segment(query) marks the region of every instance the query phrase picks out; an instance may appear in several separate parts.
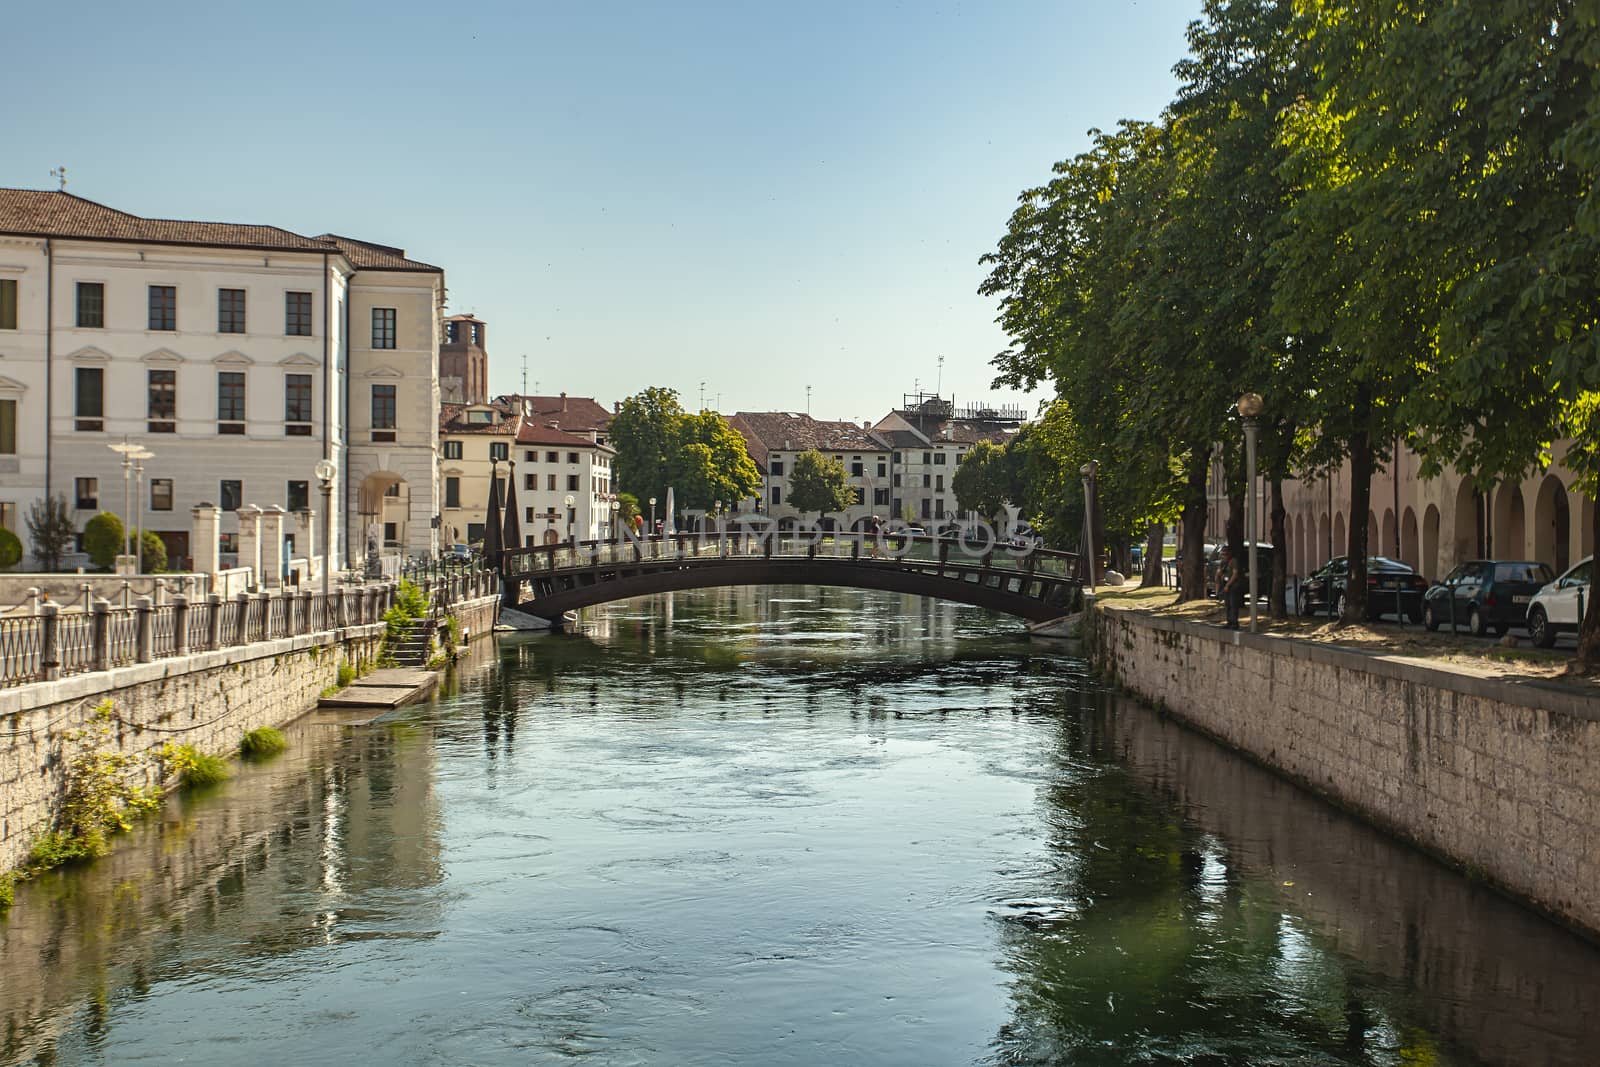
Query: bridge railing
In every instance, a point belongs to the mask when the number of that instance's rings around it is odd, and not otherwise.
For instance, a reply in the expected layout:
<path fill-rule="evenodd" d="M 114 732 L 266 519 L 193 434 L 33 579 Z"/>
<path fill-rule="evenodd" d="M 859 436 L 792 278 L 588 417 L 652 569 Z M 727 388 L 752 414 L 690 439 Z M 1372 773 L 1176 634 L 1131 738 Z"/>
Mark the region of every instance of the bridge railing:
<path fill-rule="evenodd" d="M 502 562 L 503 573 L 510 578 L 530 577 L 543 573 L 617 564 L 702 560 L 719 558 L 832 559 L 879 565 L 887 563 L 980 566 L 993 569 L 1081 580 L 1084 572 L 1080 555 L 1019 543 L 998 543 L 984 536 L 854 532 L 790 531 L 773 528 L 723 527 L 688 533 L 637 537 L 628 535 L 616 540 L 584 540 L 506 550 Z"/>

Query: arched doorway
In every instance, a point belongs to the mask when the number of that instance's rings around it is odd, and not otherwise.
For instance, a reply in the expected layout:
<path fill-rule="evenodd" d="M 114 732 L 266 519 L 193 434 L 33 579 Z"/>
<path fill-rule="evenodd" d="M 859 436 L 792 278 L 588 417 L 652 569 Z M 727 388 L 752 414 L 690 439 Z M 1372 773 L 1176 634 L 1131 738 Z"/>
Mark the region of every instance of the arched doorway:
<path fill-rule="evenodd" d="M 1547 474 L 1540 485 L 1536 499 L 1533 526 L 1533 558 L 1551 565 L 1559 575 L 1571 567 L 1571 515 L 1566 488 L 1555 474 Z"/>
<path fill-rule="evenodd" d="M 1484 557 L 1487 553 L 1485 511 L 1485 502 L 1483 494 L 1475 488 L 1470 479 L 1462 479 L 1456 495 L 1454 521 L 1454 565 L 1469 559 Z"/>
<path fill-rule="evenodd" d="M 407 534 L 407 523 L 410 507 L 410 488 L 404 477 L 389 471 L 376 471 L 364 478 L 359 487 L 356 514 L 358 522 L 353 554 L 358 559 L 367 559 L 375 545 L 379 556 L 404 550 Z"/>
<path fill-rule="evenodd" d="M 1333 534 L 1330 528 L 1330 516 L 1325 511 L 1319 518 L 1317 525 L 1316 543 L 1313 549 L 1312 556 L 1313 561 L 1322 561 L 1338 554 L 1332 543 Z M 1313 568 L 1308 566 L 1308 573 Z"/>
<path fill-rule="evenodd" d="M 1491 550 L 1496 557 L 1502 559 L 1525 559 L 1528 554 L 1524 503 L 1520 485 L 1504 485 L 1496 491 L 1493 501 L 1494 523 Z"/>
<path fill-rule="evenodd" d="M 1367 523 L 1367 545 L 1366 552 L 1369 557 L 1381 554 L 1380 529 L 1377 517 L 1375 512 L 1369 511 Z"/>
<path fill-rule="evenodd" d="M 1414 510 L 1408 505 L 1404 510 L 1401 526 L 1400 547 L 1400 559 L 1415 570 L 1420 570 L 1420 558 L 1418 540 L 1418 526 Z"/>
<path fill-rule="evenodd" d="M 1390 559 L 1400 559 L 1401 557 L 1396 518 L 1395 512 L 1391 509 L 1385 509 L 1382 521 L 1382 547 L 1381 552 L 1373 553 L 1382 555 Z"/>
<path fill-rule="evenodd" d="M 1441 576 L 1439 566 L 1439 536 L 1441 519 L 1439 510 L 1436 505 L 1430 504 L 1424 514 L 1422 554 L 1423 574 L 1427 577 L 1436 580 Z"/>
<path fill-rule="evenodd" d="M 1340 512 L 1335 515 L 1333 535 L 1334 555 L 1345 555 L 1348 551 L 1348 543 L 1344 515 Z"/>

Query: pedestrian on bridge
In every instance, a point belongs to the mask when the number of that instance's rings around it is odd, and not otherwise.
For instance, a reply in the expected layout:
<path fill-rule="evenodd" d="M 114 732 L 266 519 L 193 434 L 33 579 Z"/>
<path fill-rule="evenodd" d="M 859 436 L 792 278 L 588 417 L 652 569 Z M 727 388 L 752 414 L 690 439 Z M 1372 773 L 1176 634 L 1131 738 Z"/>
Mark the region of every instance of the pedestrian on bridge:
<path fill-rule="evenodd" d="M 1225 545 L 1222 551 L 1221 578 L 1221 594 L 1225 602 L 1226 614 L 1226 628 L 1234 630 L 1240 629 L 1239 619 L 1245 598 L 1245 584 L 1243 571 L 1231 548 Z"/>

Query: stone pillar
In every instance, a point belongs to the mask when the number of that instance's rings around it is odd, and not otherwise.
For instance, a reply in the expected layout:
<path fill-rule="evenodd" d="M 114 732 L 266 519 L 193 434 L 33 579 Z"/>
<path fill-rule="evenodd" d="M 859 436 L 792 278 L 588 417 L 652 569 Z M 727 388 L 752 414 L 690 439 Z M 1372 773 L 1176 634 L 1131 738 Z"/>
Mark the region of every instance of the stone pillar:
<path fill-rule="evenodd" d="M 262 564 L 261 527 L 262 509 L 254 505 L 248 505 L 239 509 L 237 513 L 239 521 L 238 548 L 238 566 L 251 568 L 252 584 L 259 587 L 264 579 L 261 572 Z"/>
<path fill-rule="evenodd" d="M 260 511 L 262 517 L 260 542 L 261 564 L 261 575 L 257 585 L 265 589 L 277 589 L 282 585 L 285 563 L 284 528 L 285 510 L 279 505 L 270 505 Z"/>
<path fill-rule="evenodd" d="M 134 603 L 136 626 L 136 663 L 150 663 L 153 658 L 153 625 L 154 601 L 148 596 L 139 596 Z"/>
<path fill-rule="evenodd" d="M 191 525 L 191 550 L 195 572 L 214 576 L 221 570 L 220 559 L 220 509 L 208 502 L 193 507 Z"/>
<path fill-rule="evenodd" d="M 172 624 L 174 629 L 173 644 L 174 655 L 181 656 L 188 653 L 189 599 L 187 595 L 180 593 L 172 597 Z"/>

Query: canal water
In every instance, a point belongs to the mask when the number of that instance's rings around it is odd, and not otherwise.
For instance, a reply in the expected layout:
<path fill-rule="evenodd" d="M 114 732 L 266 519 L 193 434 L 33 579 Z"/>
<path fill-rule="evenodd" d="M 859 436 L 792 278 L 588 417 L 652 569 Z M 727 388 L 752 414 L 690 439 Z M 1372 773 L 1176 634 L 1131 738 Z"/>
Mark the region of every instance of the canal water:
<path fill-rule="evenodd" d="M 203 795 L 178 798 L 101 862 L 26 884 L 0 930 L 0 1062 L 51 1064 L 1045 1064 L 1595 1064 L 1600 1052 L 1600 953 L 1574 937 L 1364 827 L 1150 710 L 1106 691 L 1067 650 L 1021 639 L 1016 623 L 962 607 L 855 590 L 763 589 L 689 593 L 592 610 L 572 634 L 506 637 L 461 669 L 447 696 L 362 727 L 314 715 L 291 728 L 292 751 Z"/>

